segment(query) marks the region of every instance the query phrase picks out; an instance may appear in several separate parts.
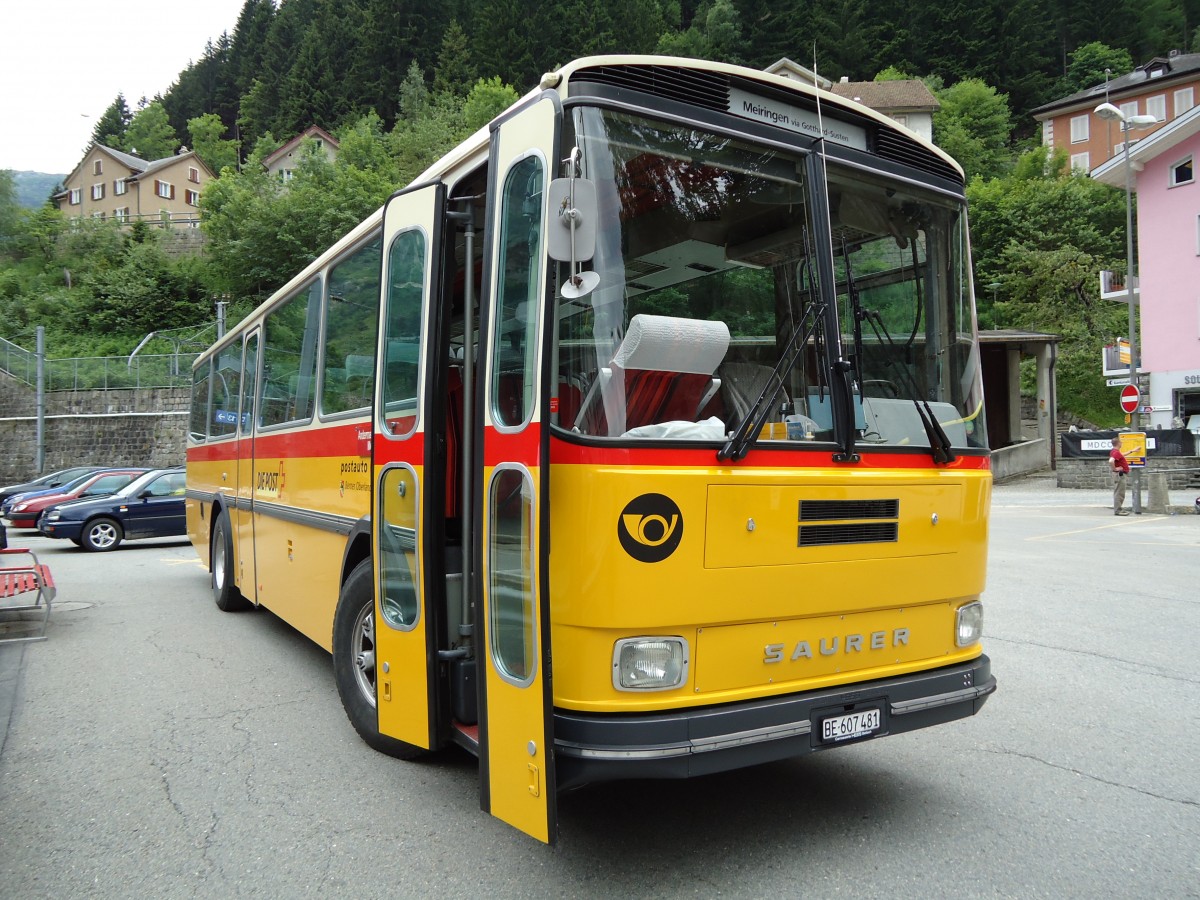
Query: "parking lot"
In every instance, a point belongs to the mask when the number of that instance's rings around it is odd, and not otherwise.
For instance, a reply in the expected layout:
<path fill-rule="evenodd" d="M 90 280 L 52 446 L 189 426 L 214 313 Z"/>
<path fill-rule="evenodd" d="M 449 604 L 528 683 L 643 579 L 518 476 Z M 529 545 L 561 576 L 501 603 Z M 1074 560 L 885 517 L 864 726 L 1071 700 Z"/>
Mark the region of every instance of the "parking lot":
<path fill-rule="evenodd" d="M 476 762 L 456 749 L 409 764 L 376 754 L 360 741 L 342 713 L 327 655 L 266 612 L 222 614 L 212 604 L 206 572 L 185 540 L 151 540 L 99 554 L 15 531 L 9 543 L 33 545 L 54 570 L 59 592 L 45 643 L 0 646 L 0 893 L 5 897 L 431 896 L 474 893 L 499 896 L 1200 897 L 1200 686 L 1194 636 L 1200 627 L 1200 515 L 1113 517 L 1106 492 L 1062 491 L 1042 477 L 995 488 L 984 642 L 1000 687 L 977 717 L 949 725 L 748 770 L 683 782 L 642 782 L 586 788 L 559 797 L 560 843 L 545 848 L 478 810 Z"/>

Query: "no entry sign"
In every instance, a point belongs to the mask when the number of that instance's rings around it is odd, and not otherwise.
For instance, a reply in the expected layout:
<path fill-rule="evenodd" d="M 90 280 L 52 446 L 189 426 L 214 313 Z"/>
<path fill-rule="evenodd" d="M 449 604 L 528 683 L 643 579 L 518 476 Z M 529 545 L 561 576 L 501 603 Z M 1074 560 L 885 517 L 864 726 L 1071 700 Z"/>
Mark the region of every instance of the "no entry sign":
<path fill-rule="evenodd" d="M 1123 412 L 1128 413 L 1132 413 L 1136 411 L 1139 405 L 1140 395 L 1138 388 L 1132 384 L 1127 384 L 1122 389 L 1120 395 L 1120 405 Z"/>

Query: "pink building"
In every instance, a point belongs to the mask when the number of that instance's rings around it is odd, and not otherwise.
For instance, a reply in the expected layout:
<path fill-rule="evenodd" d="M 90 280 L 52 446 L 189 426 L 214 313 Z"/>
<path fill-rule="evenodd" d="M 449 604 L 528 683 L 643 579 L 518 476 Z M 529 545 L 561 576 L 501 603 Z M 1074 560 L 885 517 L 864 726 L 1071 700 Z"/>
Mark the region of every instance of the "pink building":
<path fill-rule="evenodd" d="M 1139 371 L 1150 373 L 1150 386 L 1148 427 L 1171 427 L 1174 417 L 1200 416 L 1200 194 L 1195 165 L 1200 159 L 1200 107 L 1195 107 L 1129 147 L 1133 189 L 1137 195 L 1137 250 L 1141 315 Z M 1090 172 L 1093 178 L 1124 190 L 1126 180 L 1125 157 L 1121 153 Z M 1102 297 L 1122 302 L 1128 296 L 1122 287 L 1109 290 L 1102 275 Z"/>

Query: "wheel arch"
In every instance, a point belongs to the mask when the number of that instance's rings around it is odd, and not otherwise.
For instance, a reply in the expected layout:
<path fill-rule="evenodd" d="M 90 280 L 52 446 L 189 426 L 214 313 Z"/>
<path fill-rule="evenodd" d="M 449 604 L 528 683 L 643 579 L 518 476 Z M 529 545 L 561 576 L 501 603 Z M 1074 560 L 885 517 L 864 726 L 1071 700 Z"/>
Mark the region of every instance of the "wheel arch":
<path fill-rule="evenodd" d="M 339 580 L 339 586 L 344 585 L 353 570 L 364 560 L 372 558 L 371 519 L 369 515 L 364 516 L 354 523 L 348 535 Z"/>

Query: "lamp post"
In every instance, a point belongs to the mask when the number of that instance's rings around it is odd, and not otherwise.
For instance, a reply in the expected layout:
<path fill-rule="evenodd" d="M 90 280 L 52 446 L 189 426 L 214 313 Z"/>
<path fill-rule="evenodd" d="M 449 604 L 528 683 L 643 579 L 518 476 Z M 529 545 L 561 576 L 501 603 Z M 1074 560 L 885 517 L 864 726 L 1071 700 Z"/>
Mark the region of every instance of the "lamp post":
<path fill-rule="evenodd" d="M 1106 102 L 1095 108 L 1094 113 L 1101 119 L 1118 122 L 1122 132 L 1125 177 L 1127 233 L 1127 266 L 1126 277 L 1130 363 L 1129 383 L 1138 388 L 1138 345 L 1133 281 L 1134 259 L 1132 211 L 1132 170 L 1130 160 L 1130 131 L 1134 128 L 1145 128 L 1157 123 L 1156 117 L 1149 115 L 1138 115 L 1126 116 L 1116 105 Z M 1135 468 L 1132 473 L 1132 484 L 1133 492 L 1132 505 L 1134 514 L 1141 514 L 1140 481 L 1140 468 Z M 1141 431 L 1141 413 L 1139 408 L 1132 413 L 1131 421 L 1134 431 Z"/>

